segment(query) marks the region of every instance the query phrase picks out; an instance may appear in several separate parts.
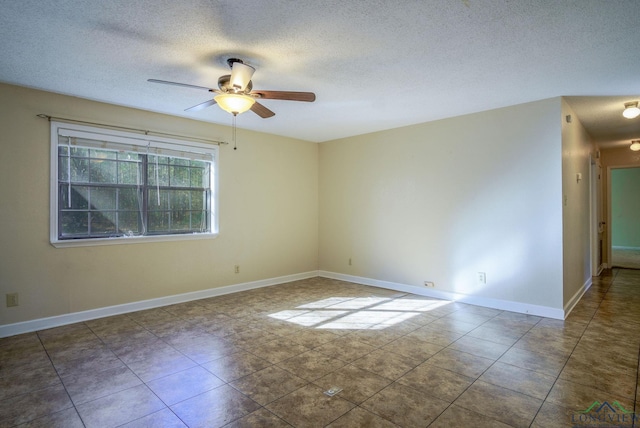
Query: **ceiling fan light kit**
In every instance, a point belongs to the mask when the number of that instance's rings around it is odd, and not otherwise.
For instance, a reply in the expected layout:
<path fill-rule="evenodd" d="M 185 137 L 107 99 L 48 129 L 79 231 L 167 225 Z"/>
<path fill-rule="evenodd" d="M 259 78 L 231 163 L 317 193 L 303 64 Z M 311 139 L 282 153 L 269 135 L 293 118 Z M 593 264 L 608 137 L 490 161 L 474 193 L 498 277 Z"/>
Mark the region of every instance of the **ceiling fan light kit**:
<path fill-rule="evenodd" d="M 622 114 L 625 118 L 629 119 L 633 119 L 639 116 L 640 116 L 640 109 L 638 106 L 638 101 L 633 101 L 635 102 L 628 102 L 624 104 L 625 108 Z"/>
<path fill-rule="evenodd" d="M 255 99 L 249 96 L 240 94 L 228 93 L 215 95 L 214 99 L 219 106 L 224 110 L 234 115 L 238 115 L 247 111 L 256 103 Z"/>
<path fill-rule="evenodd" d="M 633 151 L 640 151 L 640 140 L 634 140 L 631 142 L 630 149 Z"/>

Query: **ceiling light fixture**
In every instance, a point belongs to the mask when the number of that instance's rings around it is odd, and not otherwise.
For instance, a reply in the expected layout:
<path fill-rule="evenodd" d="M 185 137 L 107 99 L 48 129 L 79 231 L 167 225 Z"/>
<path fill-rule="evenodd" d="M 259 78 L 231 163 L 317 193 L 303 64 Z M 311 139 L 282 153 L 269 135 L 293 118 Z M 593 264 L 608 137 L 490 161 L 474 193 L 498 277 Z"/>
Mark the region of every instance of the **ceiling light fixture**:
<path fill-rule="evenodd" d="M 624 104 L 625 108 L 622 114 L 625 118 L 629 119 L 633 119 L 639 116 L 640 116 L 640 108 L 638 107 L 638 103 L 639 102 L 636 101 L 632 102 L 628 102 Z"/>
<path fill-rule="evenodd" d="M 214 98 L 218 105 L 224 110 L 234 115 L 234 116 L 243 113 L 247 111 L 252 107 L 255 102 L 255 99 L 249 96 L 245 95 L 230 93 L 226 93 L 215 96 Z"/>
<path fill-rule="evenodd" d="M 631 142 L 630 149 L 633 151 L 640 151 L 640 140 L 634 140 Z"/>

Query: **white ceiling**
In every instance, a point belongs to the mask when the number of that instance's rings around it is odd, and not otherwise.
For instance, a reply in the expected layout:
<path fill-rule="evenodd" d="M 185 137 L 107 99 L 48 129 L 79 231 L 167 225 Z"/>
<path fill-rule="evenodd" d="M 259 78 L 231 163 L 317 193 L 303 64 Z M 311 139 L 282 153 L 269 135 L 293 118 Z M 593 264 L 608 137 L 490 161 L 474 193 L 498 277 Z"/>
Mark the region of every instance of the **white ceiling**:
<path fill-rule="evenodd" d="M 224 60 L 236 56 L 257 68 L 252 81 L 255 89 L 314 91 L 318 97 L 315 103 L 267 100 L 262 103 L 277 113 L 275 117 L 263 120 L 250 111 L 238 117 L 238 127 L 318 142 L 559 96 L 575 96 L 568 100 L 586 126 L 602 144 L 640 137 L 640 120 L 625 123 L 619 118 L 625 101 L 640 100 L 640 54 L 640 1 L 634 0 L 367 0 L 4 0 L 0 8 L 0 81 L 49 91 L 227 125 L 231 124 L 231 116 L 215 106 L 189 114 L 184 109 L 212 98 L 209 93 L 195 89 L 147 83 L 148 77 L 216 88 L 218 76 L 230 72 Z"/>

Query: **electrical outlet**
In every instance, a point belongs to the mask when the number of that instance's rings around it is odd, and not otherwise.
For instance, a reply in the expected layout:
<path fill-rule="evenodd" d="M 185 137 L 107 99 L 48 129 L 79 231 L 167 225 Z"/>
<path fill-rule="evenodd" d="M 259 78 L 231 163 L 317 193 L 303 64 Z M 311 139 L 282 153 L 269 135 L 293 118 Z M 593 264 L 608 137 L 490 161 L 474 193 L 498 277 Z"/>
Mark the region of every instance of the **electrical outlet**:
<path fill-rule="evenodd" d="M 6 306 L 8 307 L 12 307 L 19 306 L 19 304 L 18 293 L 13 293 L 9 294 L 6 294 Z"/>
<path fill-rule="evenodd" d="M 486 277 L 486 273 L 484 272 L 478 272 L 477 276 L 477 280 L 478 284 L 484 285 L 487 282 Z"/>
<path fill-rule="evenodd" d="M 235 265 L 235 266 L 234 270 L 236 274 L 240 273 L 240 267 L 239 265 Z"/>
<path fill-rule="evenodd" d="M 424 286 L 432 288 L 435 288 L 435 283 L 431 281 L 425 281 L 424 284 Z"/>

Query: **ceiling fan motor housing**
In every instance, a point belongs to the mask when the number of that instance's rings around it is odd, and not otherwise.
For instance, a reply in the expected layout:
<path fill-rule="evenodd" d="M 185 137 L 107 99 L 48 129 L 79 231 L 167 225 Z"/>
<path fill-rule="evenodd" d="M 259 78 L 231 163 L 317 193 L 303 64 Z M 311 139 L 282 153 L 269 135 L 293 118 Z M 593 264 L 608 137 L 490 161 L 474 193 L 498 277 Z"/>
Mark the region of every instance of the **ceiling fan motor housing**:
<path fill-rule="evenodd" d="M 218 82 L 218 86 L 221 91 L 225 93 L 238 93 L 239 91 L 230 83 L 231 75 L 224 75 L 219 77 Z M 253 89 L 252 82 L 253 81 L 249 81 L 245 88 L 245 90 L 240 92 L 247 94 Z"/>

